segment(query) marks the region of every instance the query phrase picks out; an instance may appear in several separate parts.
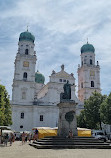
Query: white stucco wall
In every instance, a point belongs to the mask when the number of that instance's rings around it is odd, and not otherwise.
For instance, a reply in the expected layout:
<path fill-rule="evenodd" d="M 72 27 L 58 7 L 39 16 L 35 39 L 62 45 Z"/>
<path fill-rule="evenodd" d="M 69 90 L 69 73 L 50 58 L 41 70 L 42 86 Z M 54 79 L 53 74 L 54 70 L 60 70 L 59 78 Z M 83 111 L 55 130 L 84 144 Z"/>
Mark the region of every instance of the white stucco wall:
<path fill-rule="evenodd" d="M 54 106 L 31 106 L 33 105 L 29 106 L 25 105 L 26 106 L 20 105 L 22 106 L 18 105 L 12 105 L 12 111 L 13 109 L 12 118 L 13 123 L 12 128 L 13 129 L 16 131 L 24 131 L 26 130 L 31 131 L 33 127 L 56 127 L 58 122 L 58 107 L 56 106 L 52 107 Z M 43 121 L 40 121 L 40 115 L 43 115 Z M 24 114 L 24 119 L 21 118 L 21 113 L 23 112 Z M 23 128 L 20 128 L 20 127 L 22 124 Z"/>

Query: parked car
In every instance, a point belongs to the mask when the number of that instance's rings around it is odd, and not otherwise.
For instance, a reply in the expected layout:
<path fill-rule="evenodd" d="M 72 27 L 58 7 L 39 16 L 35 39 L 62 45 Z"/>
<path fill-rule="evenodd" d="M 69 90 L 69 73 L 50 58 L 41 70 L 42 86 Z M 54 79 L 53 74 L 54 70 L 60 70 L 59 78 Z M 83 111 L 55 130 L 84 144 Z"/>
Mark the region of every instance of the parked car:
<path fill-rule="evenodd" d="M 95 130 L 93 131 L 92 132 L 92 136 L 100 140 L 103 140 L 105 142 L 109 139 L 107 137 L 102 130 Z"/>
<path fill-rule="evenodd" d="M 15 132 L 15 140 L 16 140 L 20 141 L 21 139 L 21 133 L 19 132 Z"/>

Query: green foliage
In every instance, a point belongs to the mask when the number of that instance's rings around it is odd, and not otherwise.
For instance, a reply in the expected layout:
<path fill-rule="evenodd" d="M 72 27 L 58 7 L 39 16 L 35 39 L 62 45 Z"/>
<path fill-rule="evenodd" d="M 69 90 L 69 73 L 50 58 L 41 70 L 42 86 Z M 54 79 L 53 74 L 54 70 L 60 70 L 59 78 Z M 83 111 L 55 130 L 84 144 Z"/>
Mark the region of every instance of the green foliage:
<path fill-rule="evenodd" d="M 11 115 L 12 115 L 11 108 L 9 100 L 9 97 L 7 92 L 4 86 L 0 85 L 0 125 L 2 126 L 3 125 L 8 126 L 6 125 L 11 125 L 12 124 L 12 120 Z"/>
<path fill-rule="evenodd" d="M 77 126 L 82 128 L 86 128 L 86 119 L 85 114 L 83 109 L 78 117 L 77 115 Z"/>
<path fill-rule="evenodd" d="M 104 101 L 101 105 L 100 112 L 100 116 L 103 123 L 107 124 L 111 124 L 111 92 L 109 95 Z"/>
<path fill-rule="evenodd" d="M 103 96 L 99 93 L 95 91 L 94 93 L 93 91 L 92 97 L 91 95 L 89 99 L 85 101 L 84 106 L 84 112 L 83 110 L 78 119 L 79 128 L 80 127 L 86 127 L 92 129 L 99 129 L 101 128 L 101 124 L 100 111 L 100 107 L 103 101 L 105 100 L 106 96 Z M 81 124 L 80 122 L 81 120 Z"/>

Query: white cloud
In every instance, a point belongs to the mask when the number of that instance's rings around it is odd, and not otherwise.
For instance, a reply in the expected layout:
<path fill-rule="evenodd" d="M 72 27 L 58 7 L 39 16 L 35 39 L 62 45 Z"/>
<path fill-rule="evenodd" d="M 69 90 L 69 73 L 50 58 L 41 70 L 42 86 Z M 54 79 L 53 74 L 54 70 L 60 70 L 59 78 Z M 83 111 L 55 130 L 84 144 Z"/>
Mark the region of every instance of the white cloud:
<path fill-rule="evenodd" d="M 1 20 L 0 27 L 0 56 L 0 77 L 1 81 L 7 88 L 11 95 L 11 86 L 13 78 L 14 65 L 14 61 L 17 50 L 17 44 L 20 33 L 26 29 L 27 24 L 29 24 L 29 31 L 33 32 L 36 38 L 35 44 L 36 44 L 37 55 L 39 62 L 39 68 L 42 73 L 46 76 L 46 81 L 48 81 L 48 77 L 54 68 L 58 72 L 60 69 L 60 65 L 64 63 L 66 65 L 66 69 L 69 73 L 74 72 L 75 77 L 77 83 L 77 66 L 80 62 L 80 49 L 83 44 L 86 43 L 86 39 L 89 38 L 89 43 L 93 44 L 96 50 L 96 60 L 100 60 L 101 72 L 101 86 L 103 83 L 103 93 L 107 93 L 110 91 L 106 88 L 111 86 L 110 81 L 110 77 L 109 73 L 111 68 L 111 59 L 110 55 L 111 51 L 111 16 L 110 18 L 111 12 L 110 10 L 111 6 L 111 1 L 101 0 L 102 1 L 92 0 L 52 0 L 16 0 L 18 1 L 11 0 L 10 5 L 6 7 L 6 1 L 1 0 L 0 19 Z M 105 76 L 109 76 L 107 79 L 107 83 L 104 82 L 104 73 L 107 68 Z"/>

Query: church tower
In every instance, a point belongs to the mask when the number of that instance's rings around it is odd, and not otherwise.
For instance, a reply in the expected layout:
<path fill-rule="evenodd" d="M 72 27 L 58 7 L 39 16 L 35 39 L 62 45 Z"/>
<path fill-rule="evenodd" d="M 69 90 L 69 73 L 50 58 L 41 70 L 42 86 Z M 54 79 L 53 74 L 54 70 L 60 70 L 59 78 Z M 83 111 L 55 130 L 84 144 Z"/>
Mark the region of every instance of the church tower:
<path fill-rule="evenodd" d="M 16 56 L 15 63 L 15 69 L 13 83 L 12 88 L 13 86 L 12 93 L 12 100 L 13 104 L 29 105 L 32 104 L 33 100 L 34 100 L 35 84 L 35 74 L 36 56 L 36 52 L 34 50 L 34 46 L 35 46 L 34 42 L 35 38 L 28 30 L 26 31 L 21 33 L 19 37 L 18 48 L 18 52 Z"/>
<path fill-rule="evenodd" d="M 81 48 L 81 65 L 82 66 L 78 65 L 78 97 L 80 101 L 84 102 L 84 100 L 88 99 L 95 90 L 98 92 L 101 92 L 100 85 L 100 67 L 98 62 L 98 60 L 96 65 L 95 63 L 95 49 L 92 45 L 87 42 L 87 44 L 83 45 Z"/>

